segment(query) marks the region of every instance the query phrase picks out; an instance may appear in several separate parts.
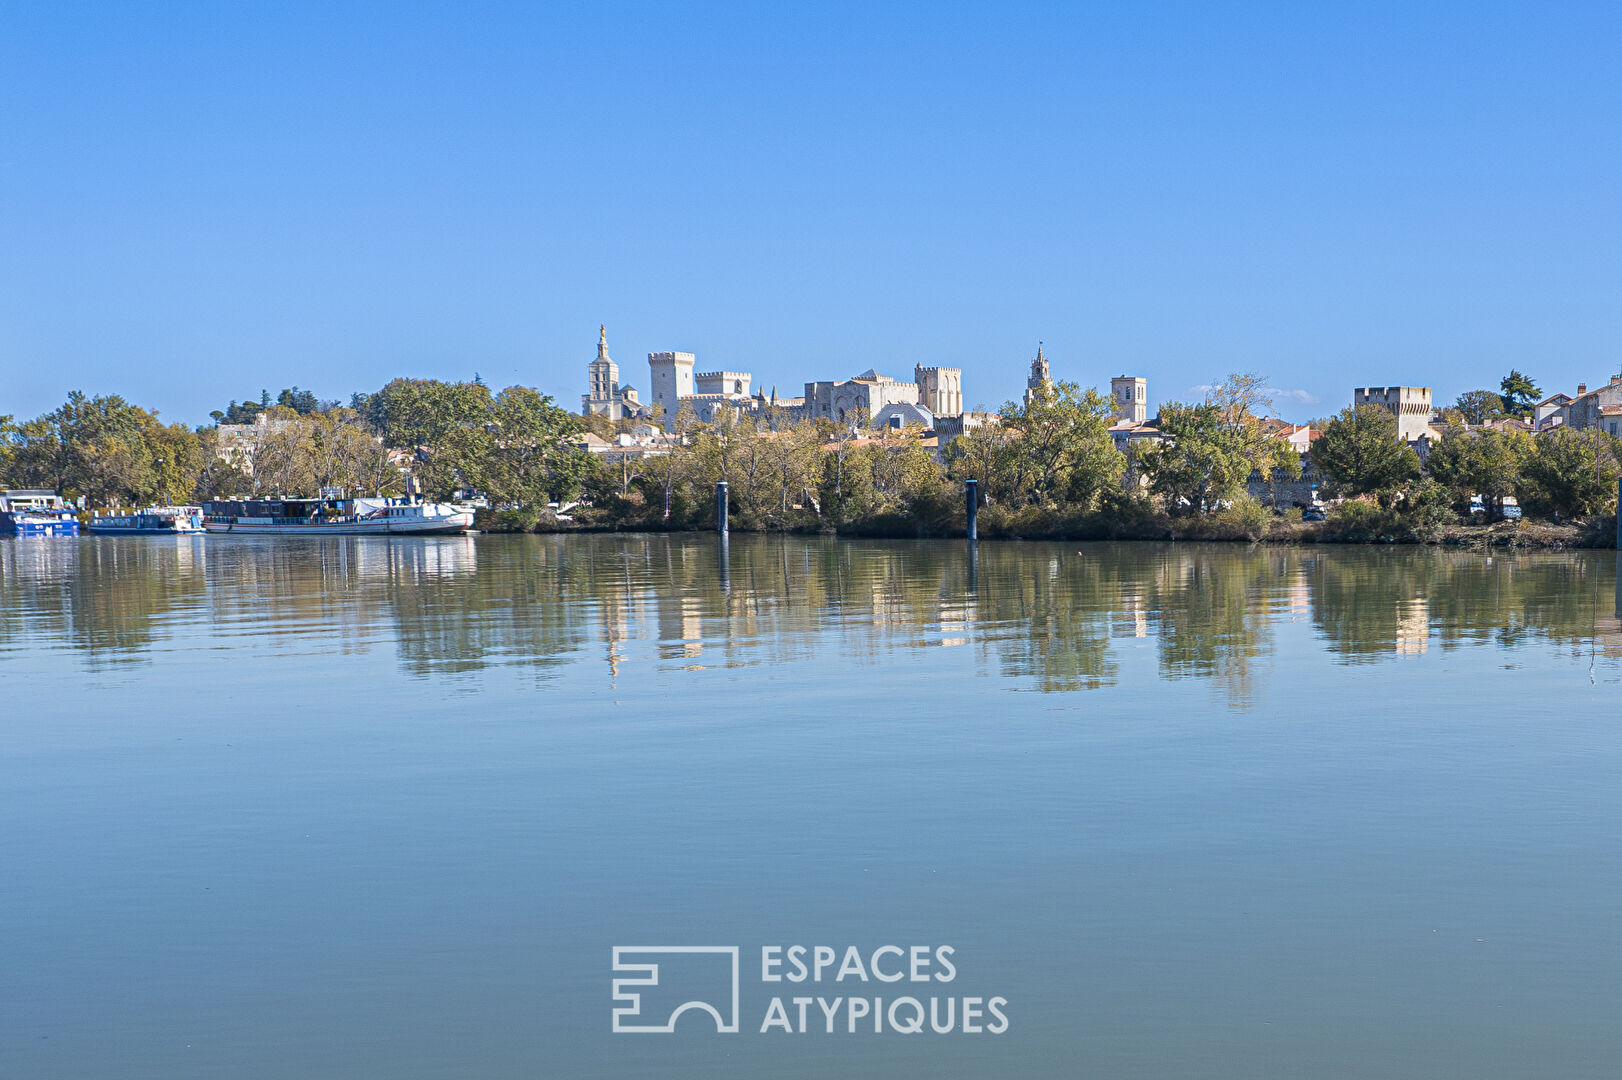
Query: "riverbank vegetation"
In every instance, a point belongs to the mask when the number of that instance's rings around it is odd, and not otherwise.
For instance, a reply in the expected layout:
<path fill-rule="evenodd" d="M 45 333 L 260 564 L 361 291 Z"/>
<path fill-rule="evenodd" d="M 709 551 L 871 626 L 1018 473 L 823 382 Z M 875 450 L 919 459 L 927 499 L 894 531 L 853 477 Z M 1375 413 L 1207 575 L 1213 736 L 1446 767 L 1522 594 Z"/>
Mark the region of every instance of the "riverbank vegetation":
<path fill-rule="evenodd" d="M 727 481 L 732 529 L 899 537 L 961 535 L 965 526 L 964 481 L 974 479 L 983 497 L 978 532 L 984 538 L 1313 540 L 1355 542 L 1486 542 L 1609 545 L 1613 534 L 1620 440 L 1601 431 L 1560 429 L 1539 435 L 1487 425 L 1525 402 L 1527 388 L 1508 378 L 1504 395 L 1473 391 L 1437 418 L 1443 437 L 1419 449 L 1398 440 L 1395 415 L 1379 406 L 1353 407 L 1315 423 L 1310 452 L 1303 454 L 1262 418 L 1270 405 L 1260 376 L 1234 374 L 1197 402 L 1165 404 L 1154 437 L 1116 440 L 1111 399 L 1069 382 L 970 422 L 946 444 L 918 428 L 878 430 L 796 419 L 778 409 L 700 424 L 685 412 L 670 424 L 679 437 L 586 447 L 587 431 L 611 437 L 634 426 L 572 415 L 533 389 L 517 386 L 494 392 L 483 383 L 400 379 L 341 404 L 295 387 L 215 411 L 216 424 L 192 429 L 117 397 L 74 393 L 60 408 L 22 423 L 0 416 L 0 486 L 52 488 L 92 506 L 175 503 L 230 496 L 312 497 L 327 489 L 450 499 L 476 493 L 489 501 L 479 526 L 494 530 L 688 530 L 714 527 L 714 485 Z M 1280 498 L 1280 489 L 1300 491 L 1303 467 L 1310 470 L 1327 511 L 1321 521 L 1303 521 L 1301 499 Z"/>

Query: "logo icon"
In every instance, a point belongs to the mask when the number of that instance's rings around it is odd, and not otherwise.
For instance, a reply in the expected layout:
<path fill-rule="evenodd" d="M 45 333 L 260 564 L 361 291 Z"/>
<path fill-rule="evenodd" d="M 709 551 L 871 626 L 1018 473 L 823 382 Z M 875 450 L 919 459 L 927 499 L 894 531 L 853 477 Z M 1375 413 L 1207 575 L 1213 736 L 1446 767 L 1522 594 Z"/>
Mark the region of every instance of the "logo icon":
<path fill-rule="evenodd" d="M 614 946 L 612 952 L 613 994 L 612 1027 L 613 1033 L 673 1033 L 681 1016 L 691 1010 L 707 1013 L 714 1020 L 717 1033 L 736 1033 L 739 1029 L 739 946 Z M 671 991 L 671 986 L 687 985 L 690 989 L 696 982 L 708 991 L 705 997 L 690 997 L 691 989 Z M 643 996 L 650 998 L 649 1011 L 644 1013 Z M 661 974 L 674 976 L 661 983 Z"/>

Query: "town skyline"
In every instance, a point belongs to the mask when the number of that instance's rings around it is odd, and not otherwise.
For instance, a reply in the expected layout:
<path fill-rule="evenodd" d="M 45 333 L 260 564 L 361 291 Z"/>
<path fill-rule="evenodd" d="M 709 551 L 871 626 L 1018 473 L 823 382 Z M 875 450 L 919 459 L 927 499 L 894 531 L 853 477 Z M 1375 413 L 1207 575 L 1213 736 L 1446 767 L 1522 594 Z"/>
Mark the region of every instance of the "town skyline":
<path fill-rule="evenodd" d="M 868 364 L 865 372 L 901 382 L 916 368 L 938 368 L 958 372 L 964 386 L 956 413 L 995 412 L 1006 402 L 1019 402 L 1026 397 L 1032 360 L 1042 353 L 1056 380 L 1108 393 L 1112 382 L 1127 377 L 1146 379 L 1154 389 L 1150 412 L 1168 402 L 1194 403 L 1203 400 L 1229 372 L 1212 372 L 1210 381 L 1190 384 L 1181 390 L 1165 388 L 1155 373 L 1122 368 L 1109 375 L 1108 365 L 1074 366 L 1055 356 L 1045 339 L 1038 339 L 1025 360 L 956 365 L 918 361 L 912 363 Z M 149 402 L 163 420 L 200 428 L 216 421 L 208 415 L 234 403 L 248 404 L 293 388 L 323 401 L 347 402 L 353 393 L 369 393 L 374 386 L 307 385 L 273 372 L 259 375 L 257 394 L 250 385 L 256 376 L 223 376 L 221 381 L 231 389 L 230 397 L 202 400 L 208 407 L 201 416 L 177 413 L 137 385 L 115 378 L 106 385 L 85 387 L 68 380 L 58 396 L 30 413 L 13 394 L 0 397 L 0 414 L 19 420 L 49 410 L 75 389 Z M 1407 378 L 1347 380 L 1365 369 L 1356 367 L 1324 381 L 1323 395 L 1287 386 L 1291 380 L 1264 370 L 1250 370 L 1264 378 L 1273 416 L 1298 424 L 1329 417 L 1354 401 L 1352 382 L 1359 386 L 1425 386 L 1438 411 L 1469 391 L 1496 391 L 1501 375 L 1484 369 L 1478 379 L 1458 382 L 1456 391 L 1442 389 L 1437 382 L 1423 378 L 1424 370 L 1404 369 Z M 832 385 L 859 377 L 863 372 L 842 370 L 836 358 L 823 358 L 809 380 L 785 370 L 783 380 L 761 375 L 754 366 L 713 362 L 704 351 L 666 348 L 632 353 L 630 366 L 615 359 L 621 373 L 619 384 L 637 388 L 645 405 L 655 404 L 647 361 L 658 355 L 694 358 L 693 371 L 742 372 L 751 377 L 747 395 L 798 399 L 809 383 Z M 479 367 L 446 375 L 397 370 L 383 373 L 378 385 L 395 378 L 430 379 L 451 382 L 479 380 L 493 387 L 524 386 L 541 391 L 566 410 L 578 414 L 592 358 L 575 357 L 571 363 L 548 365 L 566 369 L 548 380 L 526 379 L 520 370 L 505 378 Z M 1568 383 L 1555 383 L 1540 369 L 1527 372 L 1545 395 L 1568 394 L 1622 372 L 1622 359 L 1577 367 L 1576 377 Z M 991 384 L 1009 389 L 1001 396 L 982 394 L 971 372 L 996 371 Z M 599 348 L 611 333 L 607 323 L 598 323 Z M 785 362 L 768 362 L 764 370 L 784 370 Z"/>

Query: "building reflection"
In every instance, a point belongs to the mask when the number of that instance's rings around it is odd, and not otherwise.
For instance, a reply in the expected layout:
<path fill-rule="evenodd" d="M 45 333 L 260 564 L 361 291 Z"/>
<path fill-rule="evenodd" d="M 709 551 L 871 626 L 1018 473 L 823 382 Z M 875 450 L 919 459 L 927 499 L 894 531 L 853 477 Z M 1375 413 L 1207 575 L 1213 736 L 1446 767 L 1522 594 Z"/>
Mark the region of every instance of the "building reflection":
<path fill-rule="evenodd" d="M 104 538 L 0 540 L 0 648 L 35 642 L 68 642 L 92 665 L 151 662 L 171 640 L 203 636 L 226 648 L 277 640 L 277 647 L 357 654 L 393 648 L 401 671 L 416 677 L 471 674 L 494 667 L 524 667 L 541 680 L 597 645 L 611 688 L 638 661 L 671 671 L 762 666 L 832 656 L 865 679 L 899 649 L 961 649 L 964 661 L 1047 693 L 1090 692 L 1140 677 L 1200 681 L 1235 707 L 1257 700 L 1281 634 L 1308 640 L 1343 664 L 1359 664 L 1538 639 L 1622 658 L 1622 598 L 1613 555 L 1579 551 L 1511 556 L 1417 548 L 1261 548 L 1211 544 L 1057 544 L 845 541 L 821 538 L 733 536 L 723 549 L 712 536 L 576 535 L 394 539 Z"/>

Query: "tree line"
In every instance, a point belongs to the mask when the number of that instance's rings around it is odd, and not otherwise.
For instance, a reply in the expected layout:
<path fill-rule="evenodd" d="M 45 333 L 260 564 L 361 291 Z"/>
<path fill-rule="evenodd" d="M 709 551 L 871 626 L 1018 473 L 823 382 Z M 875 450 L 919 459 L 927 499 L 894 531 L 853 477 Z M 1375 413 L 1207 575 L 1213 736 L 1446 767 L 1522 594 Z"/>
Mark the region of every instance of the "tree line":
<path fill-rule="evenodd" d="M 1450 524 L 1502 518 L 1511 496 L 1528 515 L 1568 523 L 1614 513 L 1620 443 L 1600 430 L 1559 430 L 1538 436 L 1480 426 L 1455 406 L 1441 412 L 1442 437 L 1421 454 L 1398 439 L 1396 416 L 1380 406 L 1352 407 L 1322 421 L 1305 459 L 1263 421 L 1271 406 L 1264 377 L 1246 372 L 1227 377 L 1201 401 L 1167 403 L 1158 414 L 1159 438 L 1115 442 L 1113 401 L 1096 390 L 1061 381 L 988 417 L 970 416 L 962 433 L 940 447 L 919 430 L 868 430 L 770 409 L 698 424 L 686 410 L 670 423 L 680 438 L 662 452 L 593 456 L 580 439 L 603 420 L 574 416 L 532 388 L 402 378 L 339 405 L 294 387 L 216 412 L 216 426 L 174 425 L 116 395 L 90 397 L 75 391 L 60 408 L 20 424 L 0 416 L 0 483 L 14 487 L 49 487 L 93 506 L 183 502 L 234 496 L 311 497 L 334 487 L 353 494 L 400 494 L 407 486 L 434 500 L 484 494 L 493 508 L 480 524 L 500 530 L 558 526 L 550 504 L 580 502 L 570 515 L 576 525 L 628 529 L 703 529 L 713 524 L 715 482 L 727 480 L 734 529 L 942 536 L 963 528 L 962 482 L 974 478 L 984 498 L 979 527 L 986 536 L 1264 536 L 1279 526 L 1277 490 L 1313 468 L 1325 498 L 1344 498 L 1320 532 L 1348 539 L 1431 539 Z M 1512 371 L 1498 407 L 1518 409 L 1537 398 L 1536 385 Z"/>
<path fill-rule="evenodd" d="M 408 484 L 432 499 L 475 490 L 502 504 L 525 508 L 577 493 L 596 463 L 575 440 L 582 429 L 579 421 L 533 388 L 515 386 L 494 393 L 484 383 L 397 379 L 373 393 L 352 395 L 349 405 L 317 400 L 313 393 L 290 387 L 272 401 L 267 391 L 251 407 L 235 402 L 213 413 L 216 425 L 163 424 L 156 411 L 136 406 L 118 395 L 90 396 L 75 390 L 61 407 L 21 423 L 0 415 L 0 486 L 50 488 L 92 507 L 185 503 L 229 497 L 315 497 L 334 487 L 350 494 L 403 494 Z"/>
<path fill-rule="evenodd" d="M 792 422 L 769 410 L 757 416 L 700 424 L 678 417 L 683 440 L 668 453 L 619 462 L 590 474 L 585 485 L 592 506 L 575 515 L 585 522 L 629 528 L 703 528 L 713 524 L 714 484 L 727 481 L 732 528 L 942 536 L 963 528 L 962 482 L 974 478 L 983 497 L 979 526 L 984 536 L 1260 538 L 1300 522 L 1299 509 L 1283 507 L 1277 493 L 1312 469 L 1322 501 L 1335 504 L 1314 534 L 1322 538 L 1432 540 L 1449 526 L 1500 521 L 1512 496 L 1527 516 L 1570 523 L 1614 513 L 1622 443 L 1600 430 L 1559 430 L 1541 435 L 1472 425 L 1451 406 L 1437 417 L 1441 437 L 1420 450 L 1399 440 L 1396 415 L 1379 405 L 1354 406 L 1316 423 L 1315 438 L 1303 456 L 1264 420 L 1271 403 L 1263 376 L 1246 372 L 1224 378 L 1201 402 L 1170 402 L 1159 411 L 1158 436 L 1116 445 L 1113 402 L 1096 390 L 1061 381 L 1023 403 L 1008 402 L 989 422 L 972 425 L 941 448 L 925 446 L 924 432 L 844 429 L 826 420 Z M 1537 397 L 1537 387 L 1513 371 L 1501 399 L 1517 409 Z"/>

